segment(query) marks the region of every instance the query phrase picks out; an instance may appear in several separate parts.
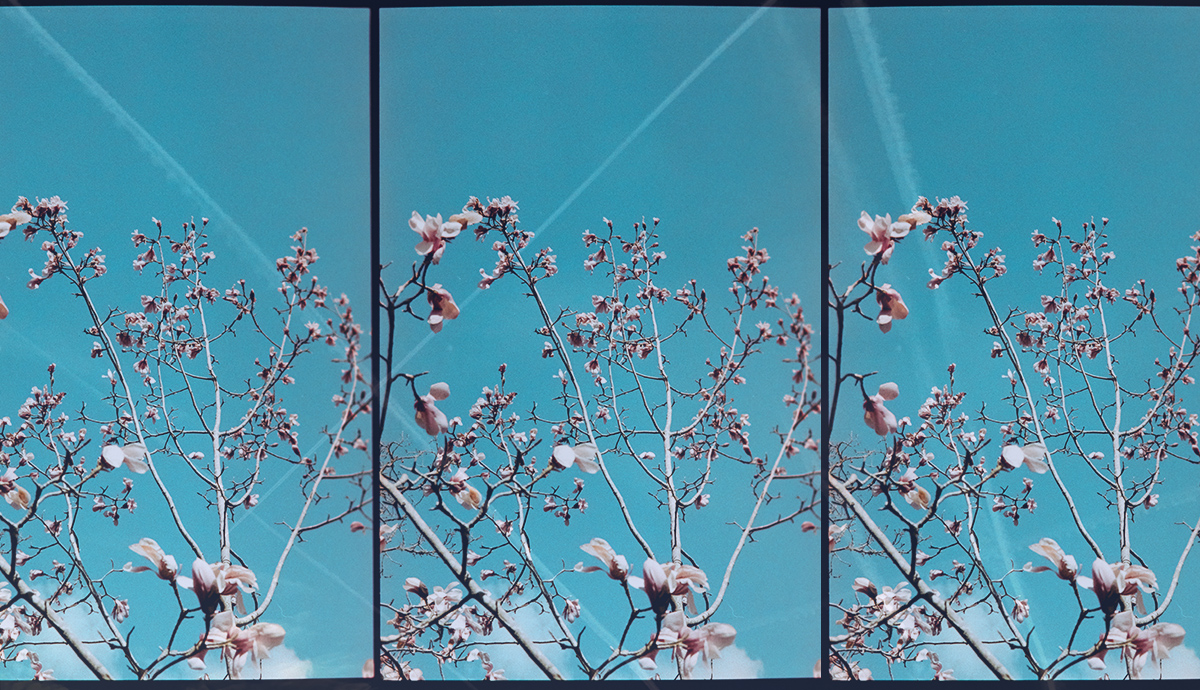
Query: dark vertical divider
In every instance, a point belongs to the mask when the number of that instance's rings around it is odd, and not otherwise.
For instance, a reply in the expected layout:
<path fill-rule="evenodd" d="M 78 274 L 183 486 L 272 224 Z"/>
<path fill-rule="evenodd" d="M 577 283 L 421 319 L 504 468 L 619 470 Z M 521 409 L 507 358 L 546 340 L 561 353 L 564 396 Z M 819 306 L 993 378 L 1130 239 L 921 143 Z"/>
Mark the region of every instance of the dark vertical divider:
<path fill-rule="evenodd" d="M 827 355 L 829 344 L 828 296 L 829 280 L 829 106 L 828 98 L 829 78 L 829 8 L 822 5 L 820 29 L 820 91 L 821 113 L 821 297 L 821 422 L 822 433 L 821 444 L 821 531 L 820 540 L 822 545 L 821 610 L 821 678 L 827 681 L 830 677 L 829 652 L 829 599 L 830 595 L 829 578 L 830 567 L 829 530 L 829 501 L 828 480 L 830 427 L 827 422 L 828 416 L 829 359 Z"/>
<path fill-rule="evenodd" d="M 380 245 L 380 139 L 379 6 L 370 6 L 369 35 L 371 209 L 371 265 L 369 273 L 372 281 L 371 292 L 371 386 L 375 397 L 372 402 L 372 477 L 373 493 L 372 502 L 374 545 L 372 559 L 375 576 L 373 580 L 372 645 L 374 677 L 380 678 L 379 660 L 381 653 L 379 640 L 380 622 L 380 551 L 378 547 L 380 528 L 379 491 L 376 485 L 380 469 L 380 432 L 381 412 L 377 395 L 379 391 L 379 355 Z"/>

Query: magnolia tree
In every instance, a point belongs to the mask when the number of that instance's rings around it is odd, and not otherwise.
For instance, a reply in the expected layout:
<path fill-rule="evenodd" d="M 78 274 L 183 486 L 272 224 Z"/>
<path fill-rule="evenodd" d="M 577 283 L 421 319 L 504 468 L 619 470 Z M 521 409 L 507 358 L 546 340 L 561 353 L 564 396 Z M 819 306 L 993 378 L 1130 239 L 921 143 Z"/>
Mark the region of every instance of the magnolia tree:
<path fill-rule="evenodd" d="M 32 203 L 22 196 L 9 214 L 0 215 L 0 238 L 16 228 L 45 251 L 45 265 L 29 272 L 31 290 L 48 281 L 69 283 L 73 299 L 40 308 L 66 324 L 77 323 L 85 335 L 55 346 L 69 367 L 87 369 L 89 349 L 103 393 L 94 399 L 62 382 L 82 380 L 52 363 L 46 371 L 5 371 L 12 388 L 32 387 L 28 400 L 0 420 L 0 493 L 7 503 L 0 513 L 0 659 L 7 677 L 53 678 L 46 656 L 56 647 L 79 659 L 93 677 L 151 679 L 184 675 L 239 678 L 259 675 L 255 666 L 286 638 L 271 612 L 293 606 L 275 594 L 290 550 L 307 533 L 359 513 L 371 498 L 370 471 L 336 471 L 332 460 L 358 449 L 360 467 L 369 447 L 358 431 L 371 402 L 359 370 L 359 330 L 345 296 L 333 299 L 311 272 L 318 254 L 306 245 L 306 229 L 294 234 L 292 252 L 277 260 L 275 281 L 261 275 L 259 297 L 245 279 L 224 290 L 211 285 L 209 274 L 215 259 L 201 227 L 189 221 L 173 236 L 156 219 L 153 233 L 133 232 L 129 263 L 111 272 L 99 247 L 87 248 L 83 234 L 68 227 L 65 204 L 57 196 Z M 232 523 L 259 502 L 263 484 L 277 480 L 298 469 L 298 493 L 280 492 L 267 499 L 288 518 L 286 543 L 277 550 L 233 539 Z M 319 390 L 306 363 L 324 349 L 333 355 L 332 403 L 324 403 L 326 420 L 304 418 L 311 431 L 301 437 L 299 416 L 283 405 L 298 398 L 300 385 Z M 125 274 L 141 298 L 120 306 L 106 301 L 115 274 Z M 301 444 L 319 449 L 313 457 L 301 452 Z M 159 516 L 149 523 L 140 517 L 147 510 Z M 129 524 L 150 525 L 134 534 Z M 10 323 L 30 316 L 14 312 Z"/>
<path fill-rule="evenodd" d="M 518 228 L 517 204 L 507 197 L 483 203 L 474 197 L 449 219 L 412 214 L 418 259 L 399 286 L 381 285 L 381 312 L 386 320 L 381 404 L 415 420 L 420 438 L 383 445 L 381 469 L 383 576 L 404 584 L 383 597 L 381 676 L 393 679 L 444 678 L 450 665 L 461 675 L 506 678 L 498 651 L 528 659 L 545 678 L 607 679 L 631 664 L 667 677 L 701 677 L 708 663 L 735 641 L 736 630 L 720 615 L 740 556 L 763 530 L 778 529 L 799 532 L 811 531 L 818 473 L 799 469 L 817 458 L 810 422 L 819 409 L 819 396 L 809 363 L 812 332 L 794 295 L 785 297 L 763 272 L 769 254 L 759 246 L 757 228 L 743 234 L 742 252 L 728 259 L 725 289 L 692 281 L 667 287 L 659 282 L 666 256 L 655 232 L 660 220 L 635 222 L 629 231 L 584 232 L 578 258 L 561 271 L 550 248 L 533 248 L 534 234 Z M 512 290 L 512 300 L 536 313 L 536 335 L 522 343 L 544 359 L 552 390 L 514 378 L 502 354 L 477 374 L 477 389 L 452 392 L 438 371 L 404 371 L 393 365 L 396 328 L 416 327 L 445 338 L 461 311 L 449 289 L 438 282 L 438 264 L 469 229 L 497 253 L 495 266 L 480 271 L 479 289 Z M 787 395 L 762 403 L 781 423 L 750 435 L 750 414 L 736 408 L 755 399 L 746 375 L 760 359 Z M 575 281 L 593 295 L 584 304 L 559 309 L 548 295 L 555 280 Z M 703 563 L 691 556 L 700 544 L 722 555 Z M 584 511 L 608 511 L 603 522 L 589 522 Z M 613 633 L 598 645 L 596 627 Z M 578 524 L 603 525 L 583 534 Z"/>
<path fill-rule="evenodd" d="M 1129 286 L 1113 284 L 1114 260 L 1104 233 L 1108 218 L 1070 233 L 1055 219 L 1056 231 L 1032 235 L 1032 283 L 1005 289 L 1005 255 L 967 225 L 966 206 L 957 196 L 932 203 L 923 198 L 898 220 L 862 213 L 868 259 L 849 285 L 830 278 L 828 307 L 837 333 L 831 344 L 830 422 L 839 424 L 830 450 L 830 548 L 832 561 L 830 667 L 834 678 L 866 678 L 897 674 L 954 678 L 953 658 L 1000 679 L 1078 677 L 1144 678 L 1159 675 L 1159 662 L 1185 640 L 1175 604 L 1186 559 L 1200 526 L 1181 523 L 1184 514 L 1157 507 L 1160 491 L 1191 491 L 1191 482 L 1167 486 L 1167 476 L 1179 477 L 1200 459 L 1195 415 L 1185 411 L 1182 398 L 1200 343 L 1189 327 L 1200 299 L 1200 247 L 1174 262 L 1173 304 L 1162 305 L 1143 279 Z M 951 303 L 978 310 L 985 333 L 976 342 L 981 356 L 969 370 L 944 361 L 946 376 L 914 396 L 892 380 L 904 375 L 896 361 L 877 359 L 865 371 L 844 337 L 867 320 L 881 345 L 900 328 L 934 329 L 888 281 L 889 260 L 918 229 L 947 253 L 943 268 L 930 271 L 929 289 L 949 291 Z"/>

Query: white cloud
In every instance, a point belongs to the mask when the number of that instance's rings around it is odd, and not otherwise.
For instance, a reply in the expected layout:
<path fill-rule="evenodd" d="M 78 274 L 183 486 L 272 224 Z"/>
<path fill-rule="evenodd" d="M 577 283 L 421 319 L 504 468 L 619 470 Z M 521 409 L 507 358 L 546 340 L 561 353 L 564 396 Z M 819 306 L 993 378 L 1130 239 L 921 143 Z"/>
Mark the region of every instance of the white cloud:
<path fill-rule="evenodd" d="M 693 676 L 698 679 L 737 679 L 758 678 L 762 677 L 764 666 L 763 661 L 751 658 L 743 648 L 732 646 L 721 651 L 721 657 L 711 662 L 711 672 L 708 664 L 699 664 Z"/>
<path fill-rule="evenodd" d="M 520 647 L 514 644 L 484 647 L 496 669 L 504 669 L 507 679 L 545 679 L 545 675 Z M 546 640 L 556 633 L 561 634 L 551 614 L 539 612 L 536 606 L 527 606 L 516 612 L 513 616 L 517 624 L 531 639 Z M 566 678 L 573 678 L 572 673 L 577 673 L 573 654 L 555 645 L 538 645 L 539 649 Z M 460 667 L 465 677 L 480 678 L 483 674 L 481 662 L 477 661 Z M 488 640 L 513 639 L 497 623 L 493 634 Z"/>
<path fill-rule="evenodd" d="M 1163 679 L 1193 679 L 1200 678 L 1200 659 L 1197 655 L 1195 650 L 1189 647 L 1182 646 L 1170 651 L 1171 657 L 1162 661 L 1161 667 Z M 1147 673 L 1143 677 L 1157 677 Z"/>
<path fill-rule="evenodd" d="M 304 659 L 300 659 L 294 650 L 285 646 L 281 646 L 271 650 L 269 658 L 262 661 L 261 666 L 261 678 L 266 679 L 295 679 L 312 677 L 313 661 Z"/>
<path fill-rule="evenodd" d="M 969 646 L 962 644 L 929 647 L 930 651 L 936 652 L 945 669 L 952 669 L 959 680 L 990 680 L 996 678 Z M 961 614 L 965 623 L 980 639 L 994 640 L 1008 630 L 999 614 L 988 613 L 979 606 Z M 1020 651 L 1009 649 L 1006 645 L 991 644 L 986 647 L 1007 669 L 1014 676 L 1020 678 L 1026 671 Z M 933 675 L 932 666 L 927 660 L 908 665 L 908 672 L 916 678 L 931 679 Z M 961 640 L 961 636 L 946 623 L 940 636 L 934 637 L 922 635 L 918 642 L 930 639 L 942 641 Z M 886 674 L 874 673 L 877 678 L 887 677 Z M 908 677 L 901 675 L 897 666 L 898 677 Z"/>
<path fill-rule="evenodd" d="M 29 650 L 36 653 L 44 668 L 52 670 L 57 680 L 94 680 L 95 676 L 66 644 L 32 645 Z M 100 630 L 107 632 L 107 628 L 99 614 L 88 614 L 83 607 L 75 607 L 67 611 L 63 617 L 66 626 L 80 638 L 86 640 L 98 640 Z M 104 645 L 88 645 L 88 649 L 114 677 L 121 678 L 127 671 L 123 658 L 119 652 Z M 28 661 L 8 666 L 4 673 L 7 678 L 30 679 L 34 676 Z M 41 634 L 35 637 L 21 636 L 17 641 L 35 640 L 42 642 L 61 641 L 61 636 L 45 622 Z"/>

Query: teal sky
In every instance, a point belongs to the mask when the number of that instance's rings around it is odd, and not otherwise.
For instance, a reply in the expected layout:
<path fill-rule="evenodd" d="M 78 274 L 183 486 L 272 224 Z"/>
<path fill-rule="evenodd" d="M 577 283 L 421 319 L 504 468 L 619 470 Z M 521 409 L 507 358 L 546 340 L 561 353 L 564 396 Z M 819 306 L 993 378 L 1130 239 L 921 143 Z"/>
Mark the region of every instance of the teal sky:
<path fill-rule="evenodd" d="M 135 301 L 147 288 L 131 269 L 133 229 L 150 230 L 155 216 L 171 229 L 192 218 L 209 217 L 210 248 L 218 255 L 208 283 L 223 290 L 243 276 L 267 305 L 277 283 L 273 259 L 290 252 L 290 236 L 304 225 L 320 259 L 313 269 L 334 295 L 347 294 L 364 329 L 369 327 L 369 193 L 368 10 L 225 8 L 15 8 L 0 9 L 10 101 L 0 119 L 7 146 L 7 163 L 0 168 L 3 211 L 20 196 L 60 196 L 68 203 L 71 226 L 105 251 L 110 273 L 93 284 L 102 303 L 139 311 Z M 285 650 L 277 650 L 276 673 L 325 677 L 356 677 L 371 652 L 371 538 L 349 532 L 348 519 L 296 545 L 283 572 L 274 603 L 264 619 L 285 626 Z M 92 338 L 81 333 L 87 315 L 58 276 L 36 291 L 26 290 L 27 268 L 40 268 L 45 254 L 14 231 L 0 246 L 0 290 L 12 313 L 0 326 L 1 375 L 11 384 L 0 390 L 2 414 L 13 415 L 52 360 L 58 365 L 57 384 L 74 412 L 82 401 L 97 404 L 106 363 L 88 358 Z M 256 510 L 241 513 L 233 529 L 235 547 L 263 582 L 270 574 L 299 505 L 298 474 L 284 474 L 294 466 L 280 464 L 267 472 Z M 149 536 L 190 567 L 184 542 L 165 527 L 166 506 L 147 476 L 134 479 L 138 511 L 115 528 L 99 518 L 81 532 L 96 568 L 141 559 L 126 547 Z M 329 401 L 336 388 L 336 371 L 325 352 L 315 352 L 283 403 L 301 417 L 300 444 L 305 453 L 325 457 L 320 427 L 335 421 Z M 154 608 L 174 605 L 168 588 L 150 573 L 118 573 L 108 579 L 109 589 L 129 598 L 132 612 L 123 629 L 136 624 L 141 653 L 151 656 L 166 637 Z M 164 475 L 181 483 L 176 492 L 210 561 L 217 558 L 215 531 L 201 528 L 208 517 L 183 466 L 165 463 Z M 219 354 L 240 379 L 253 377 L 252 360 L 266 349 L 246 333 L 223 343 Z M 84 671 L 69 659 L 38 649 L 59 678 L 79 678 Z M 340 471 L 369 465 L 369 456 L 357 452 L 334 466 Z M 27 678 L 28 661 L 0 668 L 0 678 Z M 201 624 L 193 620 L 180 635 L 190 641 L 200 634 Z M 180 665 L 179 679 L 198 676 Z M 309 522 L 324 511 L 326 504 L 310 511 Z M 119 672 L 120 660 L 103 656 Z"/>
<path fill-rule="evenodd" d="M 815 327 L 819 294 L 819 189 L 818 10 L 770 8 L 542 8 L 408 8 L 381 11 L 382 254 L 390 285 L 416 260 L 410 214 L 456 213 L 469 196 L 513 196 L 536 246 L 553 246 L 562 272 L 547 285 L 556 305 L 581 305 L 604 281 L 582 279 L 582 230 L 656 217 L 666 261 L 661 283 L 673 289 L 692 276 L 720 291 L 726 258 L 741 252 L 741 234 L 756 225 L 772 257 L 767 272 L 786 293 L 798 292 Z M 272 264 L 302 225 L 321 257 L 316 272 L 335 294 L 346 292 L 365 327 L 370 314 L 367 10 L 228 8 L 41 8 L 0 8 L 10 97 L 0 121 L 9 149 L 0 170 L 1 212 L 20 195 L 64 198 L 74 227 L 108 254 L 109 275 L 93 284 L 106 304 L 125 306 L 143 292 L 129 266 L 131 231 L 206 216 L 217 263 L 209 282 L 223 289 L 239 276 L 273 290 Z M 835 284 L 845 283 L 864 257 L 858 214 L 905 213 L 918 195 L 965 198 L 973 226 L 1008 255 L 1009 276 L 994 284 L 1006 304 L 1028 306 L 1042 293 L 1032 268 L 1031 231 L 1106 216 L 1116 261 L 1108 282 L 1124 290 L 1138 276 L 1172 293 L 1174 257 L 1189 253 L 1200 212 L 1200 170 L 1198 10 L 1185 8 L 1058 8 L 901 8 L 830 11 L 830 242 Z M 540 359 L 535 317 L 510 277 L 475 295 L 479 268 L 491 269 L 495 253 L 466 234 L 455 242 L 434 274 L 456 297 L 464 313 L 433 340 L 420 320 L 401 323 L 405 368 L 451 384 L 446 412 L 463 416 L 502 360 L 522 389 L 518 408 L 548 397 L 559 364 Z M 944 254 L 914 233 L 879 275 L 902 292 L 912 314 L 885 336 L 868 320 L 850 328 L 851 364 L 898 383 L 897 416 L 912 415 L 953 360 L 975 403 L 999 396 L 1007 363 L 987 357 L 990 345 L 961 276 L 932 293 L 924 285 Z M 371 538 L 337 525 L 297 545 L 268 619 L 288 630 L 280 672 L 319 677 L 357 676 L 371 645 Z M 748 546 L 717 618 L 738 628 L 736 672 L 766 677 L 809 676 L 818 648 L 820 549 L 816 536 L 785 526 Z M 12 313 L 0 325 L 1 415 L 12 415 L 52 361 L 71 409 L 102 394 L 102 361 L 89 359 L 83 312 L 59 276 L 32 292 L 24 284 L 45 255 L 15 232 L 0 242 L 0 291 Z M 1190 513 L 1197 470 L 1177 466 L 1155 512 L 1141 513 L 1133 529 L 1149 565 L 1162 577 L 1173 567 Z M 297 476 L 277 472 L 259 492 L 270 498 L 235 523 L 235 538 L 261 578 L 270 570 L 297 498 Z M 712 507 L 688 517 L 696 558 L 711 575 L 723 569 L 748 492 L 740 475 L 714 490 Z M 136 559 L 127 545 L 160 532 L 166 509 L 146 478 L 135 487 L 139 510 L 116 528 L 101 519 L 81 531 L 99 568 Z M 1044 477 L 1038 485 L 1039 512 L 1016 529 L 1001 519 L 982 527 L 1004 562 L 1037 561 L 1027 545 L 1061 530 L 1062 506 Z M 612 532 L 613 509 L 594 480 L 587 514 L 539 533 L 547 562 L 588 560 L 577 545 Z M 755 419 L 751 439 L 773 458 L 769 429 L 782 422 L 777 364 L 754 370 L 738 407 Z M 284 403 L 302 418 L 301 447 L 318 452 L 335 368 L 318 364 Z M 1048 573 L 1016 576 L 1012 586 L 1029 600 L 1045 650 L 1055 649 L 1065 587 Z M 151 574 L 119 574 L 109 584 L 130 591 L 131 619 L 148 655 L 161 640 L 149 611 L 171 602 Z M 612 583 L 595 572 L 562 580 L 588 608 L 601 609 Z M 893 586 L 898 577 L 884 569 L 836 566 L 835 599 L 859 573 Z M 402 396 L 388 422 L 391 434 L 424 443 Z M 872 443 L 850 394 L 834 429 Z M 1158 355 L 1153 339 L 1139 336 L 1122 355 L 1131 371 Z M 1193 677 L 1200 669 L 1190 638 L 1168 670 Z M 248 337 L 228 344 L 229 365 L 260 355 Z M 1200 619 L 1177 601 L 1166 620 L 1200 631 Z M 447 577 L 414 566 L 392 572 L 445 586 Z M 81 667 L 46 652 L 59 678 L 81 677 Z M 708 355 L 698 337 L 676 351 L 679 363 Z M 960 678 L 980 677 L 966 656 L 950 660 Z M 187 547 L 168 533 L 158 541 L 179 558 Z M 1059 538 L 1066 550 L 1087 561 L 1081 539 Z M 24 678 L 28 663 L 0 668 L 0 678 Z M 787 468 L 815 469 L 816 455 L 805 452 Z M 924 661 L 896 677 L 928 677 Z M 587 621 L 601 647 L 605 618 Z M 1100 502 L 1085 497 L 1083 507 L 1102 521 Z M 512 660 L 509 677 L 529 677 L 531 670 Z M 183 507 L 200 515 L 204 503 L 187 495 Z M 1184 586 L 1200 575 L 1194 562 L 1184 570 Z M 401 593 L 395 579 L 384 583 L 384 598 Z M 609 536 L 622 553 L 635 546 Z"/>
<path fill-rule="evenodd" d="M 994 283 L 1001 306 L 1035 307 L 1038 296 L 1055 288 L 1049 273 L 1039 281 L 1032 268 L 1032 230 L 1053 231 L 1052 216 L 1076 231 L 1082 222 L 1107 216 L 1110 248 L 1117 256 L 1106 283 L 1124 291 L 1139 276 L 1158 289 L 1160 308 L 1174 305 L 1174 257 L 1191 253 L 1189 236 L 1197 230 L 1200 132 L 1194 125 L 1200 94 L 1195 80 L 1200 54 L 1194 40 L 1200 13 L 1191 8 L 901 8 L 830 11 L 830 243 L 835 285 L 847 285 L 864 259 L 865 235 L 855 225 L 860 212 L 897 215 L 907 212 L 917 196 L 961 196 L 968 204 L 972 228 L 985 232 L 983 247 L 1000 246 L 1007 256 L 1008 276 Z M 871 321 L 856 322 L 848 332 L 850 369 L 881 372 L 875 381 L 897 381 L 901 396 L 888 406 L 899 416 L 914 416 L 932 386 L 945 384 L 945 366 L 956 361 L 960 390 L 969 387 L 968 411 L 977 412 L 980 401 L 999 402 L 1007 361 L 988 358 L 992 338 L 981 333 L 986 316 L 959 275 L 934 292 L 926 288 L 929 267 L 940 271 L 946 255 L 915 232 L 903 242 L 878 277 L 899 289 L 912 313 L 884 336 Z M 1194 522 L 1196 467 L 1176 462 L 1157 509 L 1139 514 L 1133 528 L 1135 547 L 1164 583 L 1187 536 L 1177 522 Z M 1038 512 L 1018 528 L 990 513 L 980 531 L 1000 564 L 1043 560 L 1027 548 L 1044 536 L 1054 537 L 1088 569 L 1092 560 L 1081 537 L 1063 527 L 1064 507 L 1048 476 L 1035 479 Z M 1051 654 L 1063 638 L 1059 615 L 1076 609 L 1067 587 L 1048 573 L 1029 573 L 1009 581 L 1030 602 L 1032 618 L 1022 628 L 1038 625 L 1042 654 Z M 1122 342 L 1122 361 L 1137 383 L 1156 374 L 1151 359 L 1166 351 L 1161 340 L 1139 330 L 1139 338 Z M 862 423 L 855 391 L 849 388 L 834 430 L 834 441 L 854 434 L 868 447 L 881 446 Z M 852 577 L 864 575 L 884 586 L 901 579 L 893 570 L 835 564 L 832 598 L 849 597 Z M 1116 560 L 1115 527 L 1090 489 L 1078 489 L 1083 511 L 1096 525 L 1105 554 Z M 1167 667 L 1167 673 L 1194 678 L 1200 671 L 1190 638 Z M 984 669 L 965 654 L 941 654 L 959 678 L 983 678 Z M 1200 631 L 1196 613 L 1178 599 L 1164 619 Z M 900 678 L 930 678 L 927 661 L 895 671 Z M 1068 481 L 1091 487 L 1074 463 L 1063 468 Z M 1090 641 L 1101 633 L 1093 620 L 1080 635 Z M 1193 561 L 1184 569 L 1183 586 L 1199 574 Z M 1001 654 L 1015 672 L 1024 670 L 1020 660 Z M 887 675 L 882 664 L 868 661 L 878 679 Z M 1094 678 L 1100 674 L 1083 668 L 1073 677 Z M 1194 392 L 1183 386 L 1184 405 Z"/>
<path fill-rule="evenodd" d="M 819 14 L 816 10 L 733 8 L 540 8 L 385 9 L 381 14 L 382 258 L 394 266 L 384 276 L 392 287 L 416 260 L 416 236 L 406 225 L 411 214 L 456 214 L 470 195 L 515 198 L 524 229 L 539 232 L 534 245 L 554 248 L 561 273 L 546 285 L 552 308 L 572 305 L 590 312 L 590 295 L 609 291 L 599 273 L 589 279 L 580 266 L 587 253 L 580 239 L 584 229 L 601 230 L 606 216 L 620 229 L 644 218 L 660 217 L 659 240 L 667 258 L 657 284 L 674 289 L 695 276 L 713 300 L 726 289 L 725 259 L 743 252 L 740 236 L 756 225 L 772 257 L 765 270 L 785 294 L 798 293 L 815 327 L 820 284 L 819 239 Z M 480 267 L 491 271 L 496 254 L 466 231 L 429 275 L 452 291 L 464 313 L 433 338 L 423 321 L 407 320 L 399 326 L 403 370 L 450 383 L 451 397 L 439 407 L 463 418 L 484 385 L 495 385 L 497 364 L 507 362 L 509 388 L 521 391 L 516 404 L 524 416 L 533 400 L 548 406 L 559 364 L 539 357 L 543 338 L 532 332 L 539 318 L 511 276 L 476 295 Z M 742 655 L 731 655 L 727 673 L 770 677 L 809 677 L 818 658 L 819 630 L 805 623 L 819 616 L 820 542 L 794 524 L 765 533 L 741 555 L 731 588 L 714 620 L 734 625 Z M 588 513 L 534 532 L 537 557 L 553 565 L 595 560 L 577 548 L 594 537 L 605 537 L 640 566 L 632 539 L 614 527 L 615 504 L 598 477 L 587 479 Z M 727 523 L 745 516 L 748 475 L 740 467 L 714 488 L 712 505 L 687 517 L 688 549 L 714 580 L 723 571 L 738 532 Z M 769 430 L 788 421 L 780 403 L 792 368 L 764 356 L 735 405 L 753 418 L 752 444 L 771 459 L 777 451 Z M 603 574 L 569 574 L 561 579 L 582 602 L 594 656 L 621 621 L 605 619 L 604 609 L 618 591 Z M 412 400 L 396 399 L 384 441 L 405 433 L 416 448 L 430 439 L 412 423 Z M 449 575 L 414 564 L 392 569 L 396 579 L 384 582 L 383 599 L 404 595 L 398 584 L 410 575 L 444 587 Z M 658 553 L 668 549 L 665 526 L 646 497 L 634 491 L 635 508 Z M 716 350 L 696 333 L 674 351 L 676 361 L 700 363 Z M 533 668 L 493 652 L 493 660 L 513 678 L 535 677 Z M 806 450 L 785 465 L 791 471 L 817 468 L 817 454 Z M 478 663 L 444 670 L 447 678 L 478 676 Z M 677 369 L 685 381 L 705 376 L 703 365 Z M 485 42 L 463 38 L 482 27 L 495 34 Z M 419 658 L 425 677 L 437 677 L 437 666 Z M 637 482 L 622 467 L 618 482 Z M 649 626 L 632 637 L 649 638 Z"/>

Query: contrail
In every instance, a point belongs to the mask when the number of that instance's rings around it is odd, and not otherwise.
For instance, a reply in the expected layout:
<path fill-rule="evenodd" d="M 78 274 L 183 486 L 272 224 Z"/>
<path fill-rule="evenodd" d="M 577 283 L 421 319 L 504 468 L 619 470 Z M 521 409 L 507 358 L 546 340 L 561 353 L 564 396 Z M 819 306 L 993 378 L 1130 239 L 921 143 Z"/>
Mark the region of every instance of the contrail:
<path fill-rule="evenodd" d="M 103 108 L 112 115 L 118 124 L 128 131 L 153 162 L 167 173 L 169 179 L 177 181 L 182 189 L 200 203 L 211 215 L 227 224 L 255 257 L 264 264 L 268 275 L 275 271 L 274 264 L 251 238 L 155 139 L 57 42 L 23 6 L 17 5 L 13 8 L 17 15 L 22 18 L 33 35 L 48 53 L 82 84 L 88 93 L 98 100 Z"/>
<path fill-rule="evenodd" d="M 882 136 L 897 187 L 905 199 L 915 201 L 919 193 L 917 173 L 912 161 L 911 149 L 906 137 L 888 74 L 870 23 L 869 13 L 865 7 L 844 12 L 878 126 Z"/>
<path fill-rule="evenodd" d="M 871 25 L 868 8 L 856 8 L 843 11 L 847 23 L 883 142 L 885 146 L 897 188 L 907 202 L 916 200 L 919 194 L 919 179 L 889 76 Z M 938 318 L 943 362 L 948 358 L 953 350 L 949 341 L 951 333 L 957 331 L 958 320 L 951 309 L 945 290 L 934 290 L 934 302 Z M 919 242 L 923 256 L 933 262 L 934 271 L 942 260 L 928 242 Z M 984 512 L 983 517 L 996 535 L 1000 535 L 1000 518 L 993 512 Z M 1004 559 L 1013 562 L 1010 545 L 1007 539 L 998 537 L 997 543 Z M 923 376 L 928 380 L 931 376 L 928 357 L 919 358 Z M 1018 579 L 1010 587 L 1018 598 L 1023 595 L 1023 587 Z M 1042 652 L 1040 638 L 1031 637 L 1030 641 L 1041 656 Z"/>
<path fill-rule="evenodd" d="M 897 188 L 906 203 L 915 202 L 919 194 L 920 184 L 890 78 L 870 21 L 868 8 L 854 8 L 841 12 L 845 17 L 882 140 L 885 146 Z M 953 351 L 948 335 L 956 330 L 957 318 L 950 306 L 944 290 L 934 290 L 933 299 L 938 319 L 941 349 L 939 360 L 946 360 Z M 930 243 L 921 241 L 915 243 L 924 258 L 935 270 L 944 260 Z M 921 358 L 922 375 L 928 380 L 933 373 L 929 368 L 929 358 Z M 917 278 L 915 285 L 922 288 L 923 278 Z"/>
<path fill-rule="evenodd" d="M 682 93 L 693 82 L 744 33 L 757 22 L 770 6 L 774 4 L 773 0 L 760 7 L 745 20 L 723 41 L 646 116 L 632 131 L 599 165 L 538 227 L 534 233 L 535 237 L 543 233 L 619 156 L 629 145 L 653 123 Z M 390 408 L 386 413 L 397 418 L 417 438 L 424 436 L 423 430 L 418 430 L 411 414 L 401 415 Z M 435 334 L 430 332 L 398 363 L 397 368 L 402 368 L 433 339 Z M 597 620 L 592 619 L 594 629 L 601 638 L 611 643 L 616 641 L 616 637 Z M 459 304 L 464 307 L 476 298 L 483 290 L 478 288 Z M 590 618 L 590 612 L 585 610 L 584 616 Z M 535 557 L 539 567 L 544 565 Z"/>
<path fill-rule="evenodd" d="M 664 112 L 693 81 L 697 78 L 735 41 L 759 19 L 774 2 L 774 0 L 760 7 L 745 20 L 720 44 L 673 90 L 641 122 L 608 156 L 538 227 L 534 233 L 535 237 L 547 229 L 619 156 L 624 150 Z M 402 368 L 433 339 L 434 335 L 431 331 L 398 363 L 397 368 Z M 460 307 L 464 307 L 474 300 L 482 291 L 479 287 L 460 303 Z"/>

